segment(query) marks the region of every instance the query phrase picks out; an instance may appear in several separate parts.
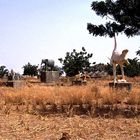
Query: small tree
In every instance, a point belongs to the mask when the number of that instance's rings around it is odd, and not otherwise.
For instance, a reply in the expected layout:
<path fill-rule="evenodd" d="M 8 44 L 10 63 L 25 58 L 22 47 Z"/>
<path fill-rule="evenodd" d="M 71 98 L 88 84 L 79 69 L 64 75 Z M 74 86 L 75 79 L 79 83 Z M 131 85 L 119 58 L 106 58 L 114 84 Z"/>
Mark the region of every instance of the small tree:
<path fill-rule="evenodd" d="M 8 71 L 9 72 L 7 68 L 6 70 L 6 66 L 0 66 L 0 78 L 2 78 L 5 74 L 8 75 Z"/>
<path fill-rule="evenodd" d="M 80 72 L 88 71 L 90 67 L 91 62 L 90 64 L 89 60 L 92 56 L 94 54 L 90 53 L 92 54 L 87 53 L 84 47 L 81 48 L 83 49 L 79 52 L 77 52 L 74 48 L 73 51 L 70 53 L 71 52 L 67 52 L 65 57 L 64 59 L 60 58 L 58 59 L 63 66 L 62 67 L 62 68 L 65 72 L 67 76 L 73 76 L 79 73 Z"/>
<path fill-rule="evenodd" d="M 125 74 L 130 77 L 139 76 L 140 76 L 140 63 L 138 58 L 133 58 L 135 59 L 128 59 L 128 60 L 130 64 L 131 65 L 126 65 L 124 68 Z"/>
<path fill-rule="evenodd" d="M 38 75 L 38 66 L 34 65 L 32 65 L 28 62 L 29 63 L 23 66 L 24 72 L 23 70 L 23 75 L 36 76 Z"/>

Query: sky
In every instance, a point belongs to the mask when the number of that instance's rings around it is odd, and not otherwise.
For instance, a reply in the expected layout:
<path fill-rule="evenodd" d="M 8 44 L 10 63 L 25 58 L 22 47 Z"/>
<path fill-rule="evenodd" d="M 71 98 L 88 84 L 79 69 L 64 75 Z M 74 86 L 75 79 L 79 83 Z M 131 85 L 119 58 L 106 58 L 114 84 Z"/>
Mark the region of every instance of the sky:
<path fill-rule="evenodd" d="M 90 34 L 87 29 L 87 23 L 92 23 L 97 25 L 106 22 L 106 19 L 99 18 L 91 9 L 91 3 L 95 0 L 31 0 L 0 0 L 0 66 L 5 65 L 9 70 L 12 69 L 17 72 L 22 73 L 23 71 L 23 66 L 29 62 L 33 65 L 37 65 L 40 64 L 42 59 L 53 59 L 58 66 L 62 66 L 58 59 L 59 58 L 63 58 L 66 56 L 66 52 L 72 52 L 74 48 L 77 51 L 81 51 L 81 48 L 84 47 L 88 53 L 93 53 L 93 57 L 89 60 L 92 62 L 101 63 L 109 63 L 109 59 L 111 56 L 114 45 L 114 41 L 113 38 L 105 37 L 95 37 Z M 122 34 L 122 35 L 117 36 L 117 45 L 119 51 L 122 51 L 124 48 L 129 50 L 127 57 L 132 59 L 136 57 L 136 52 L 139 48 L 140 41 L 138 35 L 137 37 L 129 38 Z"/>

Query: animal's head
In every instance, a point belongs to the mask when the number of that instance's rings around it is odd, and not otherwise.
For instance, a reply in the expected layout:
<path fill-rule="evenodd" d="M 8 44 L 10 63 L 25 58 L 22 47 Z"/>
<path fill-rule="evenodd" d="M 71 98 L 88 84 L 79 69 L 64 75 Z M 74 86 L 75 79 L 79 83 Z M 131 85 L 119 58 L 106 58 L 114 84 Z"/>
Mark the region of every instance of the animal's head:
<path fill-rule="evenodd" d="M 124 56 L 128 53 L 128 49 L 126 49 L 122 51 L 122 55 L 124 55 Z"/>
<path fill-rule="evenodd" d="M 41 64 L 48 62 L 48 59 L 42 59 Z"/>

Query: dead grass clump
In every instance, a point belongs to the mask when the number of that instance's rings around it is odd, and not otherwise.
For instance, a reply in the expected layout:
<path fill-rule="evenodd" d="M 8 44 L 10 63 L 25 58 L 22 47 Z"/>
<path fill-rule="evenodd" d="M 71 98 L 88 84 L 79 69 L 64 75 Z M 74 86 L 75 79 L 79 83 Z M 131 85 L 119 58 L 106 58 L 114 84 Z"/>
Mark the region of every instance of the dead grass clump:
<path fill-rule="evenodd" d="M 62 106 L 63 105 L 69 104 L 74 105 L 90 104 L 94 101 L 92 100 L 97 100 L 101 98 L 101 95 L 100 90 L 97 86 L 91 85 L 87 86 L 80 86 L 64 87 L 56 87 L 55 91 L 56 95 L 58 95 L 59 102 Z"/>
<path fill-rule="evenodd" d="M 103 104 L 115 104 L 120 103 L 127 97 L 128 97 L 129 94 L 127 90 L 123 89 L 125 90 L 121 89 L 123 90 L 118 90 L 106 88 L 102 87 L 104 88 L 101 88 L 101 95 L 103 99 Z"/>
<path fill-rule="evenodd" d="M 140 105 L 140 92 L 138 88 L 135 88 L 129 95 L 127 100 L 128 104 L 136 105 Z"/>

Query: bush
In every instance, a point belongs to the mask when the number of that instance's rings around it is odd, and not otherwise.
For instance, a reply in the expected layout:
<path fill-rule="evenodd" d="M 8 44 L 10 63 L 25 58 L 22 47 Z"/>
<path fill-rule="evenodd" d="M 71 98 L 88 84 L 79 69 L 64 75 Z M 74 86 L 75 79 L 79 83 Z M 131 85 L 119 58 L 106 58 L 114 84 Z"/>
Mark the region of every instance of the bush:
<path fill-rule="evenodd" d="M 79 73 L 80 72 L 88 71 L 90 69 L 90 65 L 91 63 L 89 62 L 89 58 L 93 57 L 92 56 L 92 52 L 91 54 L 87 53 L 84 47 L 82 47 L 82 51 L 78 52 L 77 53 L 75 49 L 72 49 L 74 50 L 70 53 L 71 52 L 67 52 L 65 57 L 64 59 L 60 58 L 57 60 L 61 61 L 59 62 L 63 64 L 62 68 L 65 72 L 67 76 L 73 76 Z"/>
<path fill-rule="evenodd" d="M 24 72 L 23 70 L 23 75 L 36 76 L 38 75 L 38 68 L 37 70 L 38 66 L 34 65 L 32 65 L 28 62 L 29 63 L 23 66 Z"/>

